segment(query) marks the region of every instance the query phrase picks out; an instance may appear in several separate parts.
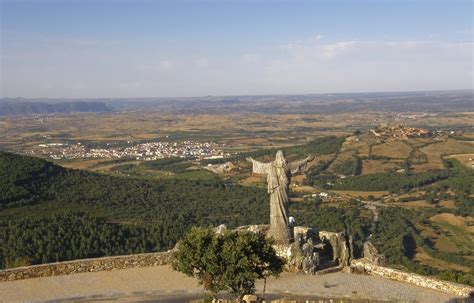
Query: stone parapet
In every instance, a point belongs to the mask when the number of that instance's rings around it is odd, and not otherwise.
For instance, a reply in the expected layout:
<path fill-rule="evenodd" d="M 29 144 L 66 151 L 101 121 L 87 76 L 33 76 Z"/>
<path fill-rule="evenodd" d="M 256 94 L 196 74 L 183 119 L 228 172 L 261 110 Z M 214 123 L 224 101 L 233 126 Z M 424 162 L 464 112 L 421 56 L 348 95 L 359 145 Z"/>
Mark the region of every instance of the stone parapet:
<path fill-rule="evenodd" d="M 165 252 L 151 253 L 128 255 L 86 259 L 37 265 L 0 270 L 0 281 L 9 281 L 32 278 L 72 274 L 76 273 L 95 272 L 116 269 L 124 269 L 129 268 L 154 266 L 171 264 L 173 254 L 171 250 Z"/>
<path fill-rule="evenodd" d="M 469 286 L 446 281 L 438 279 L 432 277 L 424 276 L 395 269 L 381 266 L 373 264 L 369 261 L 364 259 L 351 260 L 350 269 L 351 267 L 351 272 L 362 273 L 379 276 L 390 279 L 413 284 L 419 286 L 455 294 L 464 297 L 468 297 L 474 293 L 474 288 Z"/>

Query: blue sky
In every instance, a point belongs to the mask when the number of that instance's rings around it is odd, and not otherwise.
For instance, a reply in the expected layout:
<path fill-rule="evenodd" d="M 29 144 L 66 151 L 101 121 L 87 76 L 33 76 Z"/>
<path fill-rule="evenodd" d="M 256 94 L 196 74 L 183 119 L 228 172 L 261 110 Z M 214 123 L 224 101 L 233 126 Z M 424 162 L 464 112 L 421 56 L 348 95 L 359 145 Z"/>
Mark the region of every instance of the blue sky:
<path fill-rule="evenodd" d="M 112 1 L 40 1 L 3 1 L 1 27 L 1 96 L 48 97 L 142 97 L 306 93 L 457 89 L 473 87 L 473 9 L 471 1 L 394 1 L 225 1 Z"/>

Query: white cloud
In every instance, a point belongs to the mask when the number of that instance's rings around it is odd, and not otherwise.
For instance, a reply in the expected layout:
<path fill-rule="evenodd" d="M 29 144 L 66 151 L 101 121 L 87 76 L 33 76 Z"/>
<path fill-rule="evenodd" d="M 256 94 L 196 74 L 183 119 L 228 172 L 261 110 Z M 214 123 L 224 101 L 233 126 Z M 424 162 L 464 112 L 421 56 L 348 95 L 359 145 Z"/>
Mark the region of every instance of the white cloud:
<path fill-rule="evenodd" d="M 331 59 L 342 54 L 349 52 L 355 49 L 357 44 L 353 41 L 342 41 L 344 42 L 339 42 L 331 44 L 326 44 L 319 47 L 318 47 L 317 51 L 324 57 L 328 59 Z"/>
<path fill-rule="evenodd" d="M 327 92 L 440 89 L 465 88 L 473 87 L 473 58 L 474 44 L 468 41 L 462 42 L 436 41 L 431 40 L 367 41 L 348 39 L 334 40 L 318 35 L 277 45 L 254 45 L 241 53 L 201 53 L 166 51 L 160 48 L 146 49 L 106 42 L 98 44 L 93 40 L 59 37 L 57 42 L 50 36 L 45 43 L 39 38 L 26 42 L 25 37 L 10 35 L 2 47 L 2 96 L 91 97 L 124 96 L 174 96 L 285 93 L 310 93 Z"/>

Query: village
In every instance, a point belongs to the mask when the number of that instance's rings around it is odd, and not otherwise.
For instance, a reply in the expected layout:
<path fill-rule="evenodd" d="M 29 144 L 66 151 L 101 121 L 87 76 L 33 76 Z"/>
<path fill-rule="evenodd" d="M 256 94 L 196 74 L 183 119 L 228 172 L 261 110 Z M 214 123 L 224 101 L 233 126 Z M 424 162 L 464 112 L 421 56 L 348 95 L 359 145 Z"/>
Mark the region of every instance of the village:
<path fill-rule="evenodd" d="M 370 130 L 373 135 L 377 137 L 384 138 L 408 138 L 427 137 L 431 137 L 432 133 L 429 130 L 420 128 L 406 127 L 400 124 L 395 126 L 390 126 L 386 124 L 382 124 L 374 129 Z"/>
<path fill-rule="evenodd" d="M 127 147 L 117 147 L 89 148 L 80 143 L 71 144 L 65 143 L 57 143 L 39 144 L 37 148 L 28 152 L 31 154 L 48 157 L 55 160 L 66 159 L 97 158 L 116 159 L 131 159 L 148 161 L 171 157 L 176 157 L 188 159 L 198 159 L 196 160 L 222 158 L 229 155 L 219 149 L 219 145 L 213 142 L 204 142 L 184 141 L 182 142 L 151 142 L 143 143 Z M 110 142 L 105 145 L 110 147 Z"/>

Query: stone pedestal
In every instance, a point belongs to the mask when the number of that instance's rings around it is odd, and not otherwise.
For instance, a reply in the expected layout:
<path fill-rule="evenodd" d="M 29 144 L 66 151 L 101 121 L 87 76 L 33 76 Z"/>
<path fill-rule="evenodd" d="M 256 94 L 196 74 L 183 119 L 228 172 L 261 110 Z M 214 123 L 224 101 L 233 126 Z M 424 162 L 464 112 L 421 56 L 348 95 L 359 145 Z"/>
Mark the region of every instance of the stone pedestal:
<path fill-rule="evenodd" d="M 295 272 L 301 272 L 309 274 L 313 274 L 322 269 L 334 269 L 338 264 L 341 268 L 348 265 L 351 259 L 352 248 L 350 239 L 345 232 L 338 233 L 322 231 L 319 232 L 307 227 L 296 226 L 288 229 L 286 234 L 289 237 L 281 238 L 273 246 L 278 256 L 283 257 L 286 261 L 286 269 Z M 271 228 L 269 225 L 251 225 L 237 228 L 239 230 L 245 230 L 257 233 L 262 233 L 272 237 Z"/>
<path fill-rule="evenodd" d="M 294 240 L 294 229 L 289 227 L 283 226 L 270 226 L 270 227 L 266 235 L 267 238 L 273 238 L 275 242 L 275 244 L 283 245 L 284 244 L 290 244 L 295 241 Z"/>

